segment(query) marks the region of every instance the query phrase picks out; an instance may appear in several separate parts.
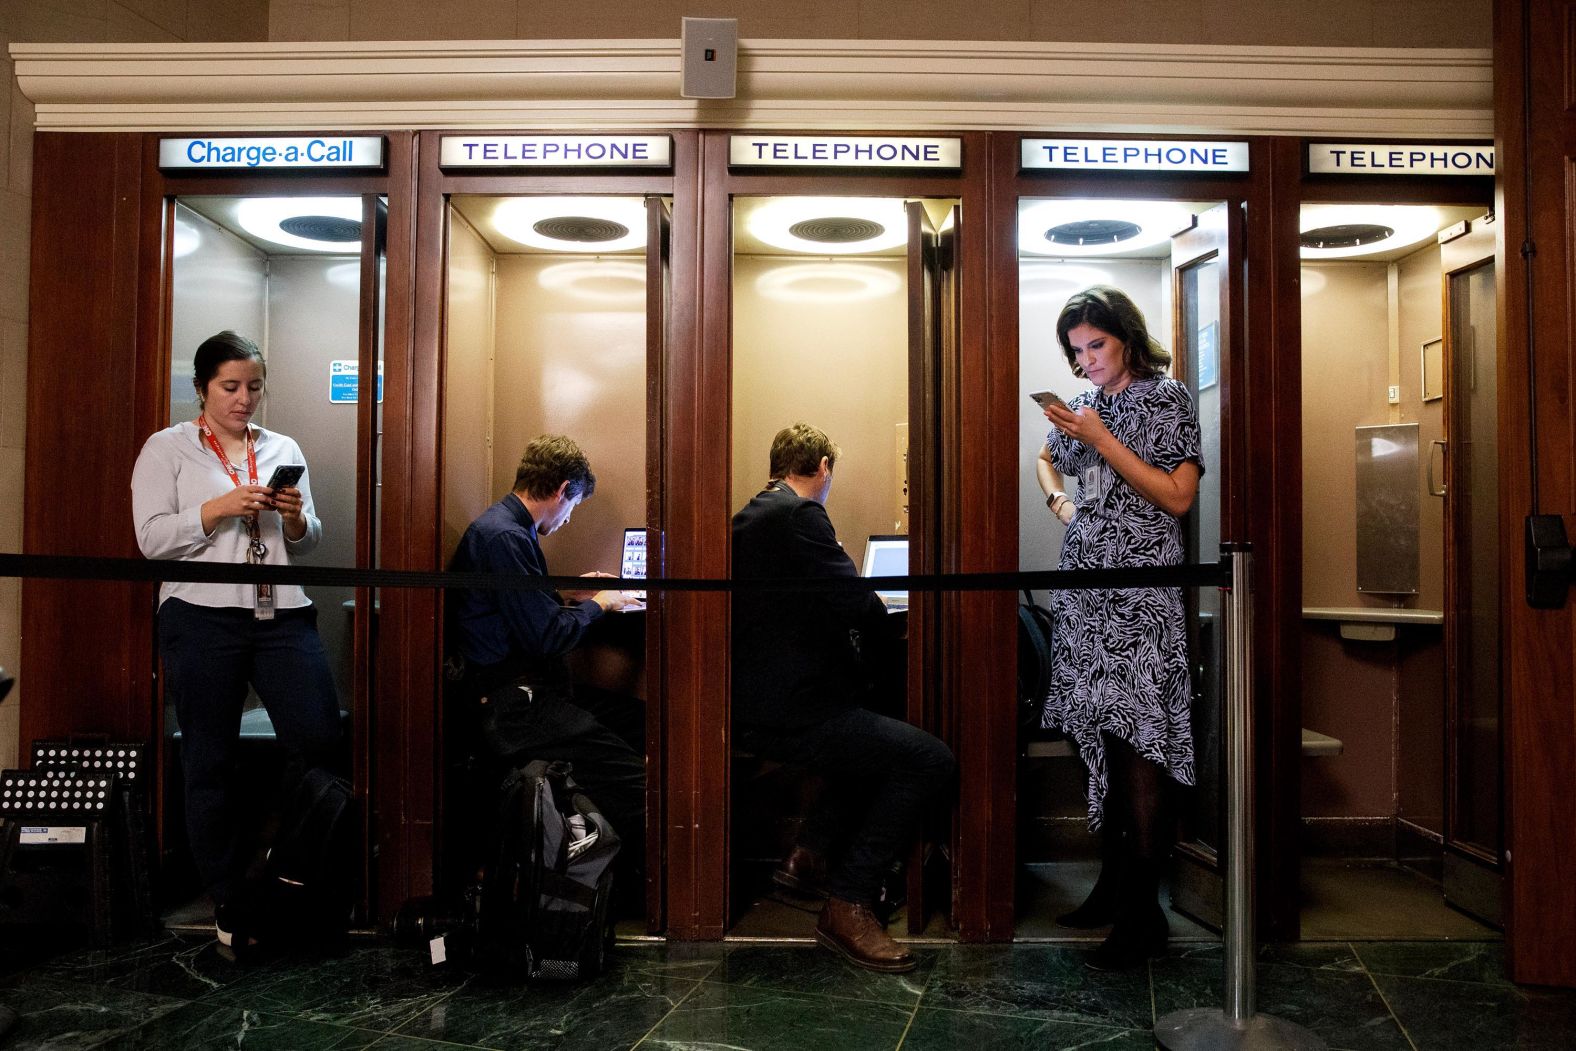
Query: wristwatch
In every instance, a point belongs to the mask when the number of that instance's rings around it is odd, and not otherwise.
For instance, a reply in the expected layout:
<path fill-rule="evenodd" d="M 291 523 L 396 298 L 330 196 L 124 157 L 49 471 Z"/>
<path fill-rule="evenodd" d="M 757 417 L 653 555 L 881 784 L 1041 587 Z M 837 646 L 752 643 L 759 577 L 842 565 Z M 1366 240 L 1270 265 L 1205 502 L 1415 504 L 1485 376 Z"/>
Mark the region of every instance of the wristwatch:
<path fill-rule="evenodd" d="M 1066 498 L 1067 494 L 1064 491 L 1056 490 L 1046 496 L 1046 506 L 1054 512 L 1054 507 L 1055 503 L 1058 498 Z"/>

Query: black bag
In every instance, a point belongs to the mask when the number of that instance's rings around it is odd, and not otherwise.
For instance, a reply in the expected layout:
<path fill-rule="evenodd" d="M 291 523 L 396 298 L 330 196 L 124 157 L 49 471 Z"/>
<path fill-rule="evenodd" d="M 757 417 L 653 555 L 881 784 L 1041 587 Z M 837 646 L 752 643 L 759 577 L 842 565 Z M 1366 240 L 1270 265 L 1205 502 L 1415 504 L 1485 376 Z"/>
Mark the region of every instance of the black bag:
<path fill-rule="evenodd" d="M 262 941 L 324 946 L 342 942 L 347 934 L 357 886 L 357 821 L 350 782 L 321 768 L 312 768 L 301 778 L 282 809 L 278 833 L 264 863 L 261 880 L 253 889 L 258 896 L 255 934 Z"/>
<path fill-rule="evenodd" d="M 1018 657 L 1018 696 L 1027 717 L 1031 712 L 1037 720 L 1039 710 L 1051 688 L 1053 675 L 1052 620 L 1049 611 L 1034 602 L 1031 593 L 1025 590 L 1024 595 L 1025 601 L 1018 606 L 1019 628 Z"/>
<path fill-rule="evenodd" d="M 569 980 L 593 977 L 602 971 L 612 936 L 610 909 L 614 862 L 621 846 L 618 836 L 596 805 L 573 781 L 568 763 L 537 761 L 508 773 L 500 787 L 493 845 L 479 881 L 467 888 L 457 912 L 447 912 L 429 896 L 405 902 L 395 920 L 395 936 L 402 944 L 427 947 L 435 964 L 451 961 L 524 974 L 527 978 Z"/>
<path fill-rule="evenodd" d="M 570 979 L 593 977 L 602 970 L 612 930 L 609 912 L 614 862 L 621 843 L 608 820 L 572 779 L 569 763 L 536 761 L 510 773 L 501 785 L 496 859 L 484 878 L 478 905 L 477 947 L 484 962 L 523 971 L 529 978 Z"/>

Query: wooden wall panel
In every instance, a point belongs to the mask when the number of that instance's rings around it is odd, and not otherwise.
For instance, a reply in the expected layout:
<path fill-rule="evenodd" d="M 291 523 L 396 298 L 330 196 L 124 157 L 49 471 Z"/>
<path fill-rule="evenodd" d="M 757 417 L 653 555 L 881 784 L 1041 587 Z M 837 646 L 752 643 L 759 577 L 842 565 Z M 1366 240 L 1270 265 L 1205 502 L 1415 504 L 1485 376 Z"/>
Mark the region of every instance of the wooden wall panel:
<path fill-rule="evenodd" d="M 131 510 L 130 476 L 141 442 L 151 428 L 141 409 L 158 401 L 146 391 L 147 373 L 138 370 L 139 308 L 141 137 L 136 135 L 39 133 L 35 135 L 27 403 L 27 444 L 23 547 L 30 554 L 137 557 Z M 22 666 L 27 685 L 20 715 L 20 749 L 25 755 L 33 739 L 75 733 L 101 733 L 138 740 L 152 739 L 153 584 L 33 579 L 22 585 Z"/>
<path fill-rule="evenodd" d="M 1576 612 L 1569 601 L 1559 610 L 1534 610 L 1525 603 L 1525 571 L 1519 550 L 1528 513 L 1562 514 L 1569 532 L 1576 533 L 1576 438 L 1572 383 L 1576 368 L 1576 321 L 1571 306 L 1573 224 L 1576 220 L 1576 88 L 1576 4 L 1565 0 L 1507 0 L 1495 6 L 1496 134 L 1499 283 L 1501 551 L 1505 598 L 1504 673 L 1508 960 L 1511 979 L 1528 984 L 1576 985 L 1576 812 L 1568 804 L 1570 786 L 1576 783 Z"/>

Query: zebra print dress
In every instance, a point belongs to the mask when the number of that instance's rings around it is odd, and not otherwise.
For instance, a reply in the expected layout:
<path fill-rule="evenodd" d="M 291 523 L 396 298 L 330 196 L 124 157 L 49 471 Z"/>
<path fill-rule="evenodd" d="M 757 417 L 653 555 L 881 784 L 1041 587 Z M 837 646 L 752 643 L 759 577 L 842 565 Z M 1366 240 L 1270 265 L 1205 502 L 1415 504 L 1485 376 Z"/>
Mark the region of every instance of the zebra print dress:
<path fill-rule="evenodd" d="M 1061 729 L 1076 743 L 1088 768 L 1088 819 L 1091 830 L 1100 828 L 1107 786 L 1107 767 L 1101 733 L 1121 738 L 1183 785 L 1194 784 L 1186 623 L 1181 590 L 1176 588 L 1053 591 L 1053 685 L 1043 707 L 1042 725 Z M 1053 428 L 1047 438 L 1050 459 L 1068 482 L 1078 481 L 1075 515 L 1067 530 L 1059 561 L 1060 570 L 1182 564 L 1185 558 L 1180 521 L 1143 498 L 1091 448 Z M 1094 406 L 1111 433 L 1144 461 L 1168 472 L 1190 459 L 1203 467 L 1200 430 L 1196 411 L 1187 387 L 1172 378 L 1136 378 L 1114 397 L 1093 389 L 1071 400 L 1070 408 Z M 1087 469 L 1097 470 L 1101 483 L 1098 494 L 1080 478 Z"/>

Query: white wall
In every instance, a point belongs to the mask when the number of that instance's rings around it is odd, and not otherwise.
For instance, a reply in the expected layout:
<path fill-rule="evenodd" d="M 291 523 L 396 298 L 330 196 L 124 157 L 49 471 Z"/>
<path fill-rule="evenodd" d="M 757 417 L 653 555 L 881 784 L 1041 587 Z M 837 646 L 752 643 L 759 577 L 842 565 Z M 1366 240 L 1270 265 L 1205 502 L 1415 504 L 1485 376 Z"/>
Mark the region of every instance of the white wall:
<path fill-rule="evenodd" d="M 1020 568 L 1024 570 L 1055 569 L 1065 529 L 1049 510 L 1036 480 L 1035 461 L 1051 428 L 1040 407 L 1027 397 L 1030 391 L 1050 389 L 1068 399 L 1090 388 L 1089 382 L 1074 377 L 1056 337 L 1056 320 L 1071 295 L 1094 284 L 1108 284 L 1126 291 L 1143 313 L 1152 333 L 1168 350 L 1171 342 L 1170 269 L 1169 260 L 1084 260 L 1026 259 L 1020 263 L 1020 348 L 1019 504 Z"/>

